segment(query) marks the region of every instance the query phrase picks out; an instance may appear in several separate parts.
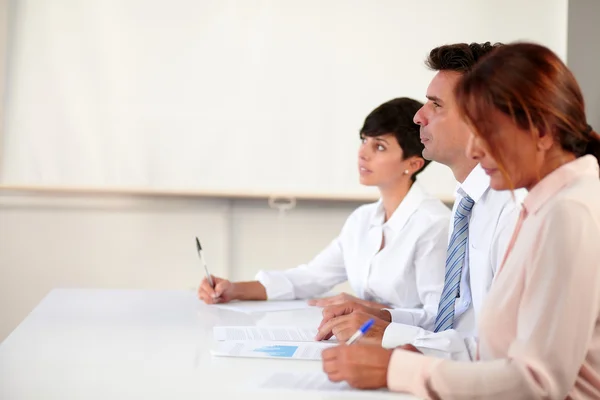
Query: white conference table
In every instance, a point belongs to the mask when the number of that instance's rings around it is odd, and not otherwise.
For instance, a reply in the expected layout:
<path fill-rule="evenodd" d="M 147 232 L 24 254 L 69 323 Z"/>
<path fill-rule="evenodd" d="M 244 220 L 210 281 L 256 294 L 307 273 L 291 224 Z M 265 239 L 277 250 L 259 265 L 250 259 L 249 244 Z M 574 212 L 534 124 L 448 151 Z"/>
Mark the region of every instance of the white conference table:
<path fill-rule="evenodd" d="M 89 289 L 59 289 L 51 291 L 30 314 L 0 346 L 0 400 L 39 399 L 208 399 L 239 398 L 243 396 L 265 399 L 305 399 L 380 398 L 411 399 L 415 397 L 395 393 L 366 391 L 312 391 L 259 389 L 258 384 L 275 372 L 321 372 L 321 361 L 311 361 L 220 357 L 212 356 L 209 351 L 213 344 L 212 327 L 219 325 L 257 325 L 262 326 L 285 325 L 315 327 L 320 320 L 320 308 L 252 314 L 220 309 L 202 304 L 191 291 L 99 290 Z"/>

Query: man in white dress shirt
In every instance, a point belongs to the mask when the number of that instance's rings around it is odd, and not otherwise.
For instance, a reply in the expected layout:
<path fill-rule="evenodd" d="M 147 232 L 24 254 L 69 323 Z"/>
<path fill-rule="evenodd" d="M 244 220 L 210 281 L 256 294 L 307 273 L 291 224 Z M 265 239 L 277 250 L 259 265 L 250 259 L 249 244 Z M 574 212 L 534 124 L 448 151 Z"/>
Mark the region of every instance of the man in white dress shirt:
<path fill-rule="evenodd" d="M 451 270 L 448 261 L 446 268 L 446 284 L 442 297 L 434 330 L 430 331 L 415 326 L 413 311 L 406 309 L 374 309 L 350 302 L 325 308 L 317 339 L 330 338 L 333 334 L 341 341 L 346 339 L 365 321 L 375 315 L 379 326 L 387 326 L 383 329 L 372 330 L 366 336 L 388 348 L 404 345 L 410 345 L 425 353 L 447 358 L 467 360 L 475 357 L 478 313 L 504 255 L 518 216 L 518 202 L 523 193 L 517 193 L 514 200 L 510 191 L 500 192 L 489 189 L 489 178 L 477 163 L 466 156 L 465 151 L 470 133 L 469 127 L 461 120 L 454 102 L 453 90 L 460 77 L 472 68 L 478 60 L 497 46 L 489 43 L 458 44 L 442 46 L 432 50 L 426 62 L 428 67 L 438 72 L 432 80 L 427 90 L 427 103 L 415 114 L 414 121 L 421 126 L 421 139 L 425 147 L 423 154 L 424 158 L 439 162 L 451 168 L 458 183 L 453 215 L 466 217 L 466 243 L 460 253 L 462 269 Z M 448 260 L 457 252 L 452 236 L 456 221 L 451 221 Z M 449 275 L 455 274 L 454 293 L 447 293 L 450 300 L 444 304 L 444 293 L 452 291 Z M 464 204 L 468 204 L 466 215 L 460 214 L 465 212 Z"/>

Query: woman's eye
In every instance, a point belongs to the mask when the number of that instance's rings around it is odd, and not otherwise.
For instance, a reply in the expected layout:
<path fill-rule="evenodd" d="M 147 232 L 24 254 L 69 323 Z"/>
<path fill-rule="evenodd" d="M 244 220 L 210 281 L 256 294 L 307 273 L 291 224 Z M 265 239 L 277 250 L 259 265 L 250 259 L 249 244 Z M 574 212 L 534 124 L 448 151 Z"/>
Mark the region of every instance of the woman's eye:
<path fill-rule="evenodd" d="M 377 148 L 378 151 L 384 151 L 385 149 L 386 148 L 382 145 L 378 145 Z"/>

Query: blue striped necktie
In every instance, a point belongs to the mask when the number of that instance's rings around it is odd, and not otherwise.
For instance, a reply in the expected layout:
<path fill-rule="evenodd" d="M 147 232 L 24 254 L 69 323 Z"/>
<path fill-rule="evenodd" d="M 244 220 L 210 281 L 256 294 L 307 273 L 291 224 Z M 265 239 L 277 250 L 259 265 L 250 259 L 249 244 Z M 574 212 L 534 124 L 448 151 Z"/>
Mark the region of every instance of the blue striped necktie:
<path fill-rule="evenodd" d="M 475 201 L 467 196 L 461 199 L 455 213 L 454 219 L 453 232 L 448 247 L 445 271 L 445 282 L 439 305 L 438 312 L 436 319 L 434 332 L 438 332 L 453 328 L 454 319 L 455 303 L 458 295 L 468 239 L 468 231 L 469 217 Z"/>

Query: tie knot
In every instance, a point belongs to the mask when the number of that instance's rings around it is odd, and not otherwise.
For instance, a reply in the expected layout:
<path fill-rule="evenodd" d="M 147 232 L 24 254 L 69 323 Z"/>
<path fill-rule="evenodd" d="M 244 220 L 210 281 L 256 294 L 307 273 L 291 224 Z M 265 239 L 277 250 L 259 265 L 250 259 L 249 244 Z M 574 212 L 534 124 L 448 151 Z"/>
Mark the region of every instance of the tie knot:
<path fill-rule="evenodd" d="M 473 207 L 475 202 L 468 196 L 464 196 L 460 201 L 456 211 L 456 214 L 455 218 L 465 218 L 469 216 Z"/>

